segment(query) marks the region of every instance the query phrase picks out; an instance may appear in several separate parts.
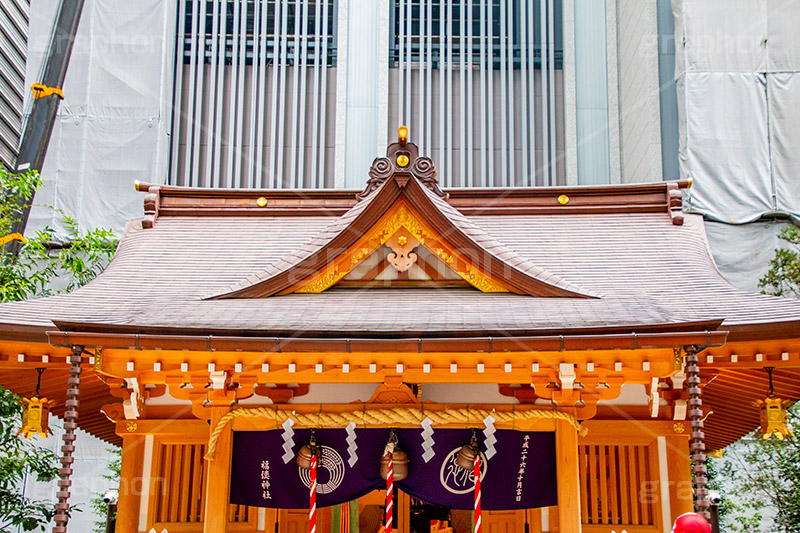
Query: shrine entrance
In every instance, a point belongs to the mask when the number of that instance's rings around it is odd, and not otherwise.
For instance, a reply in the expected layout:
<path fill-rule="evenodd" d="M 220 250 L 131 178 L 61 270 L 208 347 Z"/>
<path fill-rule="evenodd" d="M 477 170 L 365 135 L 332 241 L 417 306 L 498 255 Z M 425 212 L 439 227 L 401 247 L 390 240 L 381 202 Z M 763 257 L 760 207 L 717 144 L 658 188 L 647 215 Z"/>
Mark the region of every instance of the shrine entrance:
<path fill-rule="evenodd" d="M 473 524 L 473 512 L 465 510 L 453 510 L 424 503 L 398 491 L 395 495 L 395 507 L 398 511 L 394 518 L 394 530 L 398 533 L 471 533 Z M 356 504 L 343 514 L 341 508 L 331 507 L 319 509 L 317 516 L 317 532 L 322 533 L 375 533 L 381 531 L 384 523 L 385 503 L 385 491 L 377 490 L 358 499 Z M 513 511 L 484 511 L 482 515 L 483 531 L 490 533 L 498 533 L 541 532 L 540 521 L 540 509 Z M 280 510 L 278 514 L 277 532 L 282 533 L 306 533 L 308 529 L 308 514 L 306 510 Z M 353 521 L 351 513 L 358 511 L 358 518 Z M 345 513 L 350 516 L 350 520 L 342 518 Z"/>

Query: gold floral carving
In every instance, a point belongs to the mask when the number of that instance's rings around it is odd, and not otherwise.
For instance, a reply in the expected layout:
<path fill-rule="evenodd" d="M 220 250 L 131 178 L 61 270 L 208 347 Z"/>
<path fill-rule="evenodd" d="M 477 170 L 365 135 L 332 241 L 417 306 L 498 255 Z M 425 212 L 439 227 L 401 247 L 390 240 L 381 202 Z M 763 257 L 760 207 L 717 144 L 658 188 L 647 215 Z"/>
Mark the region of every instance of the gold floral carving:
<path fill-rule="evenodd" d="M 369 240 L 361 242 L 368 245 L 360 248 L 350 256 L 350 268 L 359 263 L 375 250 L 369 246 L 381 246 L 385 244 L 402 229 L 408 234 L 399 236 L 392 242 L 393 248 L 415 246 L 414 239 L 424 246 L 427 239 L 431 241 L 427 247 L 450 268 L 456 267 L 457 259 L 444 248 L 440 247 L 434 248 L 431 244 L 438 244 L 437 236 L 432 234 L 420 220 L 404 205 L 400 205 L 382 226 L 374 232 Z M 330 265 L 325 272 L 314 277 L 294 292 L 301 293 L 320 293 L 328 289 L 347 275 L 351 271 L 347 269 L 340 271 L 338 265 Z M 509 292 L 507 288 L 491 279 L 483 273 L 466 263 L 463 270 L 455 272 L 466 281 L 482 292 Z M 401 244 L 400 239 L 406 240 Z"/>
<path fill-rule="evenodd" d="M 343 272 L 339 272 L 338 267 L 334 267 L 333 270 L 328 272 L 312 282 L 302 287 L 294 292 L 301 293 L 320 293 L 324 291 L 340 280 L 342 278 L 349 273 L 349 269 Z"/>
<path fill-rule="evenodd" d="M 467 265 L 465 271 L 467 272 L 457 272 L 459 276 L 460 276 L 472 285 L 483 292 L 491 293 L 504 292 L 509 292 L 506 288 L 492 280 L 477 270 Z"/>
<path fill-rule="evenodd" d="M 455 260 L 452 256 L 448 254 L 441 248 L 437 248 L 435 252 L 437 256 L 441 259 L 448 265 L 452 265 L 455 261 Z"/>
<path fill-rule="evenodd" d="M 374 236 L 382 245 L 401 228 L 404 228 L 422 244 L 424 244 L 426 238 L 430 237 L 429 233 L 419 222 L 416 218 L 405 206 L 401 206 L 384 225 L 383 227 L 378 230 Z"/>
<path fill-rule="evenodd" d="M 358 263 L 370 254 L 371 250 L 367 248 L 362 248 L 358 253 L 352 256 L 351 261 L 351 265 L 354 265 Z"/>
<path fill-rule="evenodd" d="M 674 349 L 674 370 L 680 372 L 683 368 L 683 359 L 682 350 L 679 346 Z"/>

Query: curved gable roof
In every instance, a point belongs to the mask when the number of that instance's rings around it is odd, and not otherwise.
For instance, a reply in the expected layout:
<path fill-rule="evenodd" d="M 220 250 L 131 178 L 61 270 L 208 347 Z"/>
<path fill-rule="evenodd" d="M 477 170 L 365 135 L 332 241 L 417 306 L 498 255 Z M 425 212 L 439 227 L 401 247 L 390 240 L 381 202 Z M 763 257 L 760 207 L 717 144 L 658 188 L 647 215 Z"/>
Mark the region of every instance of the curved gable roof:
<path fill-rule="evenodd" d="M 367 188 L 359 196 L 360 201 L 307 243 L 261 271 L 230 287 L 227 292 L 213 296 L 212 299 L 244 298 L 259 298 L 296 292 L 321 292 L 334 285 L 400 228 L 404 227 L 431 251 L 457 267 L 455 271 L 466 281 L 483 292 L 507 292 L 540 297 L 595 298 L 599 296 L 542 269 L 501 243 L 447 202 L 447 196 L 439 189 L 434 165 L 430 158 L 419 158 L 417 147 L 410 143 L 396 143 L 389 146 L 386 158 L 379 158 L 373 163 Z"/>

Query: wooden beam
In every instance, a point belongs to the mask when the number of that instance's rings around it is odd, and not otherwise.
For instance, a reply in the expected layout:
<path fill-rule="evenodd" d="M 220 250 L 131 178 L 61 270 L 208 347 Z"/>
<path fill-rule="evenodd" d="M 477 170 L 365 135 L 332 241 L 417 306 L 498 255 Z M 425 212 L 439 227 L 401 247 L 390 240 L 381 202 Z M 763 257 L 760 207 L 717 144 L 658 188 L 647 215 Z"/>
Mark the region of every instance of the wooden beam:
<path fill-rule="evenodd" d="M 143 465 L 144 451 L 144 436 L 136 435 L 125 435 L 123 439 L 120 474 L 119 495 L 117 510 L 116 533 L 135 533 L 138 529 L 139 508 L 142 479 L 141 477 Z"/>
<path fill-rule="evenodd" d="M 558 487 L 558 510 L 560 531 L 575 533 L 581 533 L 581 508 L 579 478 L 578 445 L 578 436 L 576 431 L 567 421 L 556 420 L 556 443 Z"/>
<path fill-rule="evenodd" d="M 230 471 L 232 455 L 232 431 L 229 424 L 221 433 L 216 448 L 216 459 L 207 463 L 206 491 L 204 533 L 226 533 L 228 523 L 230 479 Z M 210 428 L 215 428 L 222 416 L 228 411 L 228 407 L 214 407 L 212 411 Z"/>

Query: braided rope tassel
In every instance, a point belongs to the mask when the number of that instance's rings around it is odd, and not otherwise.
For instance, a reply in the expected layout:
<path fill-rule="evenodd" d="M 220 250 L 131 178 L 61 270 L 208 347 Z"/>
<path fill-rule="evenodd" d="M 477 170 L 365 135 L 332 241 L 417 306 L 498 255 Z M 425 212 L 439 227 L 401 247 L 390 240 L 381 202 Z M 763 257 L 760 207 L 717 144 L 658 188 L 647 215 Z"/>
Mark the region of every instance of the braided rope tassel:
<path fill-rule="evenodd" d="M 473 473 L 474 477 L 474 516 L 475 524 L 474 533 L 481 533 L 481 461 L 480 454 L 476 454 L 474 461 L 474 469 Z"/>
<path fill-rule="evenodd" d="M 316 533 L 316 503 L 317 481 L 317 458 L 315 453 L 311 458 L 310 481 L 310 487 L 309 520 L 309 533 Z"/>
<path fill-rule="evenodd" d="M 393 453 L 388 452 L 388 473 L 386 481 L 387 482 L 386 501 L 386 522 L 385 533 L 392 533 L 393 521 L 393 495 L 394 491 L 393 482 Z"/>

